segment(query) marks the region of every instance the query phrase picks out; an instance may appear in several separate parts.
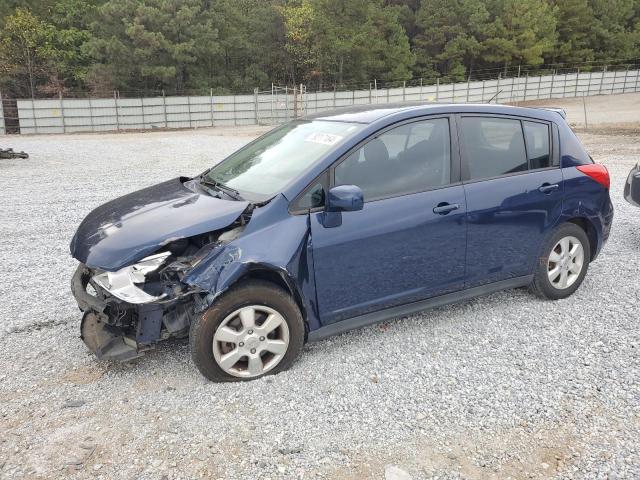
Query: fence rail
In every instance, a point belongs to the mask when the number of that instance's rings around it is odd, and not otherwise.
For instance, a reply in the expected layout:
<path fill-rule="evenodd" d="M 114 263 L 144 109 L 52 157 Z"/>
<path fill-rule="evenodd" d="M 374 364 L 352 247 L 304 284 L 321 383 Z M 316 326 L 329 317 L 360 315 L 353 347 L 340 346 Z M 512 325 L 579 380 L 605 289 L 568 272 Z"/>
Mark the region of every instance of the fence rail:
<path fill-rule="evenodd" d="M 156 129 L 161 128 L 189 128 L 265 124 L 277 124 L 308 114 L 357 105 L 423 101 L 449 103 L 516 103 L 530 100 L 638 92 L 640 85 L 640 68 L 626 70 L 575 72 L 534 76 L 524 75 L 486 80 L 451 83 L 438 83 L 426 85 L 379 88 L 375 82 L 366 90 L 319 92 L 308 93 L 303 85 L 291 89 L 287 87 L 273 87 L 271 91 L 263 92 L 255 91 L 253 95 L 203 96 L 166 96 L 139 98 L 100 98 L 74 99 L 66 98 L 17 100 L 17 118 L 10 117 L 2 108 L 5 104 L 0 96 L 0 134 L 9 133 L 34 134 Z"/>

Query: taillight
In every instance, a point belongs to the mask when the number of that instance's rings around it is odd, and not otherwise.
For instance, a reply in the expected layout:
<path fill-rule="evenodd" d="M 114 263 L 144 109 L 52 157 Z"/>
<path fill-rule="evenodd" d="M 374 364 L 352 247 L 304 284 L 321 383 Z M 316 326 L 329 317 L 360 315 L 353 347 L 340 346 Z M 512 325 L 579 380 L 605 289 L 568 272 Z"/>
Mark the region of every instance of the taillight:
<path fill-rule="evenodd" d="M 594 180 L 600 184 L 608 190 L 610 186 L 610 177 L 608 171 L 604 165 L 598 164 L 589 164 L 587 165 L 582 165 L 575 167 L 580 171 Z"/>

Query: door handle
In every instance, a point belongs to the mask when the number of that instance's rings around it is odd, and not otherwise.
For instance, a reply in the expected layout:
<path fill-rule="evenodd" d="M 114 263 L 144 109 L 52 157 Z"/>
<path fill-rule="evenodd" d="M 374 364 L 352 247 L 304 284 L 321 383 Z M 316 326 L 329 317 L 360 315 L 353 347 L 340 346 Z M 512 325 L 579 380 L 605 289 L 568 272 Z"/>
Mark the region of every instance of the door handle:
<path fill-rule="evenodd" d="M 545 194 L 549 194 L 551 193 L 559 188 L 559 184 L 550 184 L 546 183 L 541 186 L 540 186 L 538 190 L 543 193 Z"/>
<path fill-rule="evenodd" d="M 451 204 L 444 202 L 440 202 L 437 206 L 433 208 L 433 212 L 437 214 L 444 215 L 445 215 L 454 210 L 456 210 L 460 208 L 458 204 Z"/>

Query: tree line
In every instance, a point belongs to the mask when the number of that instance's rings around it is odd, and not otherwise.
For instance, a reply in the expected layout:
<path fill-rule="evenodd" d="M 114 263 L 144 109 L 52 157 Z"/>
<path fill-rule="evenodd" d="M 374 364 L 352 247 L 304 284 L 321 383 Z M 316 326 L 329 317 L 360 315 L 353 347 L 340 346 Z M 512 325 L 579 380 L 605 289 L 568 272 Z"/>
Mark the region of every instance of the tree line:
<path fill-rule="evenodd" d="M 371 80 L 394 81 L 420 77 L 426 80 L 461 80 L 490 69 L 508 69 L 515 65 L 570 64 L 639 58 L 640 45 L 640 0 L 4 0 L 0 5 L 0 90 L 6 94 L 21 97 L 84 93 L 103 96 L 117 90 L 126 94 L 189 93 L 237 93 L 270 88 L 271 83 L 292 85 L 303 83 L 319 89 L 342 88 Z"/>

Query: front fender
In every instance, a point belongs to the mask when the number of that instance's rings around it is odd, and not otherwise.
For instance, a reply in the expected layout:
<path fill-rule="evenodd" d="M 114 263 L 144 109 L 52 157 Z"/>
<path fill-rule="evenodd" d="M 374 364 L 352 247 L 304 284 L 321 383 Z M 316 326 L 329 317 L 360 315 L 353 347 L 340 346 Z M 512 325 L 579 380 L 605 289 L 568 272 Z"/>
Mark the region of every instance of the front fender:
<path fill-rule="evenodd" d="M 212 304 L 219 296 L 243 278 L 257 271 L 274 273 L 284 280 L 302 304 L 304 316 L 311 330 L 319 327 L 317 312 L 310 231 L 308 215 L 290 215 L 287 210 L 288 202 L 281 194 L 265 206 L 254 209 L 251 219 L 242 235 L 230 243 L 215 248 L 182 279 L 184 283 L 210 293 L 205 303 L 205 308 Z"/>

